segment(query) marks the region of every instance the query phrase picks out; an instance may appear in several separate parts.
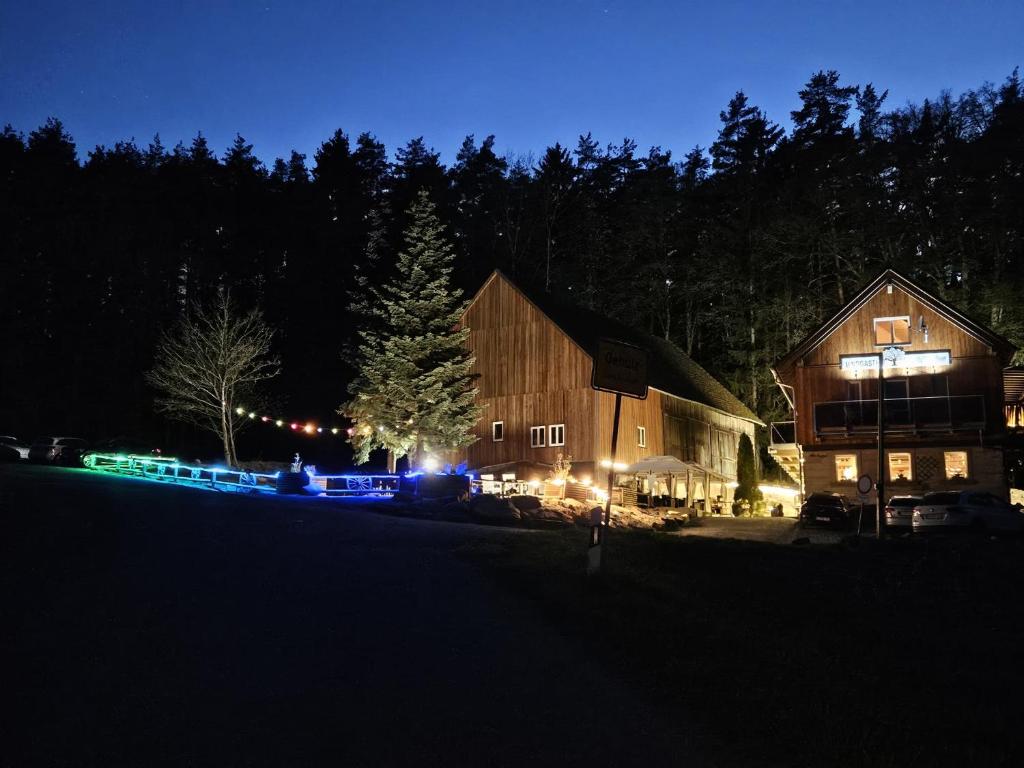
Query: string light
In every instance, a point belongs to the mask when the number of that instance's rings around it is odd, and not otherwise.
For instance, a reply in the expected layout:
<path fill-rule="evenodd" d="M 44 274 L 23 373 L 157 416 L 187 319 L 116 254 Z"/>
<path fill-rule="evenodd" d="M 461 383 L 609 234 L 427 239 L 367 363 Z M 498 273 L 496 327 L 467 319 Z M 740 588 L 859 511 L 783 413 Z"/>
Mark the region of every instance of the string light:
<path fill-rule="evenodd" d="M 294 431 L 309 435 L 323 435 L 327 433 L 336 436 L 343 433 L 348 437 L 355 433 L 352 429 L 344 430 L 337 427 L 329 427 L 319 426 L 312 422 L 292 422 L 269 415 L 262 415 L 255 411 L 249 411 L 240 405 L 233 410 L 239 416 L 270 425 L 271 424 L 278 428 L 289 428 Z"/>

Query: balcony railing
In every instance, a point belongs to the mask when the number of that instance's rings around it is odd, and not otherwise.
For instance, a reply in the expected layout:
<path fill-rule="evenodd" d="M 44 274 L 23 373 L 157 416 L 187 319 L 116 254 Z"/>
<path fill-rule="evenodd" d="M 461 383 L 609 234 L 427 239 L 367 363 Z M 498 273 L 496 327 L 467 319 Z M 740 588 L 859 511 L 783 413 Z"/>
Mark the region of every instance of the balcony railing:
<path fill-rule="evenodd" d="M 885 403 L 885 423 L 887 432 L 969 430 L 983 429 L 986 423 L 984 395 L 964 395 L 903 398 L 886 398 Z M 877 399 L 824 402 L 814 404 L 814 424 L 816 434 L 821 435 L 877 431 Z"/>
<path fill-rule="evenodd" d="M 770 444 L 774 445 L 783 444 L 792 444 L 796 442 L 795 435 L 795 421 L 779 421 L 771 422 L 770 427 Z"/>

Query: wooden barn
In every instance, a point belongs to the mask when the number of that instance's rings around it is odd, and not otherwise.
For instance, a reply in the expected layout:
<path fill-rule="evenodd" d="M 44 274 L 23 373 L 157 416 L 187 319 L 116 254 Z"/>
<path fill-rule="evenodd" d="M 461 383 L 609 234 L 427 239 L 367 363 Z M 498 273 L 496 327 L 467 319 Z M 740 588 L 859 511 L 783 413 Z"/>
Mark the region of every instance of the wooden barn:
<path fill-rule="evenodd" d="M 856 297 L 779 361 L 772 371 L 793 409 L 793 422 L 772 426 L 770 450 L 796 480 L 802 481 L 805 492 L 838 492 L 856 499 L 856 480 L 864 473 L 877 480 L 879 358 L 882 354 L 885 444 L 884 477 L 886 495 L 909 494 L 963 487 L 989 491 L 1005 498 L 1008 493 L 1002 453 L 1007 423 L 1003 370 L 1015 350 L 1008 341 L 962 314 L 957 309 L 891 269 L 872 280 Z"/>
<path fill-rule="evenodd" d="M 591 389 L 592 361 L 600 337 L 614 338 L 649 350 L 649 394 L 646 400 L 623 398 L 616 464 L 627 465 L 649 456 L 672 455 L 698 466 L 707 485 L 696 490 L 700 498 L 730 497 L 730 484 L 735 482 L 738 439 L 745 432 L 753 442 L 756 428 L 764 424 L 726 388 L 669 341 L 648 335 L 582 308 L 572 306 L 545 293 L 527 291 L 496 270 L 470 302 L 462 320 L 470 330 L 469 344 L 475 356 L 479 402 L 486 408 L 475 430 L 477 441 L 456 458 L 467 461 L 470 468 L 485 472 L 515 472 L 520 480 L 544 475 L 559 454 L 572 456 L 573 476 L 597 478 L 610 454 L 614 395 Z"/>

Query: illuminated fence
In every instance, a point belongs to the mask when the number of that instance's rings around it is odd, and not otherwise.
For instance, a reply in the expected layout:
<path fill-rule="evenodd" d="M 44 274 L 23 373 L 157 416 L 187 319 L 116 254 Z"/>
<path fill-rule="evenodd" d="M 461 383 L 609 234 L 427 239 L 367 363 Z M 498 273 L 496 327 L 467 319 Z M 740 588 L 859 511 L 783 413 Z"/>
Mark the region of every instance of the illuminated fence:
<path fill-rule="evenodd" d="M 219 467 L 202 467 L 179 463 L 175 458 L 118 454 L 88 453 L 82 461 L 87 468 L 115 474 L 217 489 L 229 489 L 244 492 L 258 492 L 277 493 L 281 473 L 258 473 Z M 399 475 L 306 475 L 306 481 L 295 486 L 296 493 L 304 487 L 313 486 L 326 496 L 365 496 L 372 497 L 393 496 L 399 489 Z"/>
<path fill-rule="evenodd" d="M 117 454 L 105 454 L 89 453 L 82 460 L 86 468 L 122 475 L 141 477 L 156 480 L 219 488 L 225 487 L 241 491 L 276 492 L 277 474 L 256 473 L 219 467 L 200 467 L 181 464 L 174 458 Z"/>
<path fill-rule="evenodd" d="M 319 487 L 327 496 L 393 496 L 399 489 L 399 476 L 395 475 L 311 475 L 310 484 Z"/>

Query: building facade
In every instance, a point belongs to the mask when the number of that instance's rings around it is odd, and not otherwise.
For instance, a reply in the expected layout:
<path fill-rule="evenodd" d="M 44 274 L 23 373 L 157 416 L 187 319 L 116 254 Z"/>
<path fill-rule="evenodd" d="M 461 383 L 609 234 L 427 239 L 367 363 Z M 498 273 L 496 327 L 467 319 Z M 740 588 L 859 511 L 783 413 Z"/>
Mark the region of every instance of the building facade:
<path fill-rule="evenodd" d="M 878 393 L 884 394 L 884 479 L 886 496 L 968 487 L 1009 497 L 1003 462 L 1003 445 L 1006 435 L 1003 370 L 1015 350 L 1009 342 L 891 269 L 877 277 L 831 319 L 807 337 L 772 369 L 776 380 L 793 409 L 793 421 L 772 426 L 770 451 L 807 493 L 825 491 L 857 497 L 856 482 L 864 474 L 878 480 Z"/>
<path fill-rule="evenodd" d="M 601 337 L 628 342 L 648 349 L 650 391 L 645 401 L 623 397 L 615 464 L 627 465 L 647 456 L 672 455 L 700 466 L 702 473 L 701 487 L 695 491 L 699 498 L 730 497 L 730 484 L 736 481 L 737 448 L 740 434 L 747 434 L 753 442 L 755 429 L 763 423 L 728 390 L 671 343 L 640 332 L 592 312 L 562 303 L 547 294 L 527 292 L 500 272 L 494 272 L 474 297 L 462 320 L 470 330 L 469 345 L 475 357 L 479 401 L 485 411 L 475 430 L 476 441 L 457 457 L 479 472 L 516 472 L 521 479 L 544 474 L 560 454 L 571 457 L 576 478 L 596 478 L 610 458 L 614 395 L 591 388 L 593 354 Z"/>

